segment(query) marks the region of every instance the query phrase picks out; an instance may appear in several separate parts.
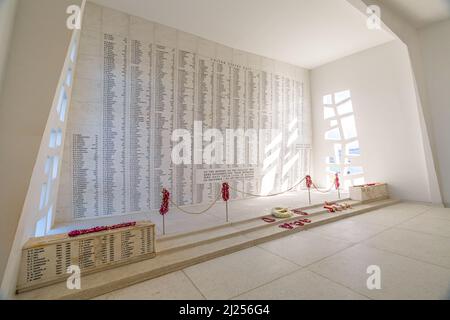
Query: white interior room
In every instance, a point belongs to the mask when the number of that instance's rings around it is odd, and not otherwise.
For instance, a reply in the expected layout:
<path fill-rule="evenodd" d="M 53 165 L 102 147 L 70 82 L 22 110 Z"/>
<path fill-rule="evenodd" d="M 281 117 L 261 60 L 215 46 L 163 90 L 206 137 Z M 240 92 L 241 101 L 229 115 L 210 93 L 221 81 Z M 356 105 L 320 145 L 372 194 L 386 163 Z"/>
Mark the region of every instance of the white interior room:
<path fill-rule="evenodd" d="M 249 299 L 253 300 L 374 299 L 450 299 L 450 157 L 449 139 L 450 101 L 450 0 L 0 0 L 0 274 L 2 299 Z M 67 268 L 74 265 L 82 269 L 81 288 L 69 288 Z M 368 286 L 368 266 L 378 266 L 383 274 L 381 288 Z M 27 262 L 33 254 L 48 262 L 45 270 Z M 276 216 L 278 206 L 290 216 Z M 96 258 L 81 260 L 81 256 L 92 253 Z"/>

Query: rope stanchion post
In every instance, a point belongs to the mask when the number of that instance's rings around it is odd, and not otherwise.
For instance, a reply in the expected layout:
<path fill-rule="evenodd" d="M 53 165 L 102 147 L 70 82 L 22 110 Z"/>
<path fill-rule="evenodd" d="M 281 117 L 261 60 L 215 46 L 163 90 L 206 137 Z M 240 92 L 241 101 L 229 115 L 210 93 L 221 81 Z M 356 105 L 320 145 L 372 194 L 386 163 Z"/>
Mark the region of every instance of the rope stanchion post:
<path fill-rule="evenodd" d="M 312 179 L 310 175 L 307 175 L 305 178 L 306 186 L 308 190 L 309 204 L 311 205 L 312 201 L 311 203 L 311 191 L 312 183 L 313 185 Z"/>
<path fill-rule="evenodd" d="M 229 222 L 229 215 L 228 206 L 228 202 L 230 198 L 229 189 L 229 184 L 227 183 L 223 183 L 222 186 L 222 198 L 224 202 L 225 200 L 226 210 L 226 222 Z"/>
<path fill-rule="evenodd" d="M 340 184 L 339 173 L 336 173 L 335 176 L 335 186 L 338 193 L 338 198 L 341 199 L 340 188 Z"/>
<path fill-rule="evenodd" d="M 163 218 L 163 235 L 165 235 L 165 216 L 169 211 L 169 206 L 170 194 L 168 190 L 164 189 L 162 191 L 162 200 L 161 204 L 160 211 L 159 211 Z"/>

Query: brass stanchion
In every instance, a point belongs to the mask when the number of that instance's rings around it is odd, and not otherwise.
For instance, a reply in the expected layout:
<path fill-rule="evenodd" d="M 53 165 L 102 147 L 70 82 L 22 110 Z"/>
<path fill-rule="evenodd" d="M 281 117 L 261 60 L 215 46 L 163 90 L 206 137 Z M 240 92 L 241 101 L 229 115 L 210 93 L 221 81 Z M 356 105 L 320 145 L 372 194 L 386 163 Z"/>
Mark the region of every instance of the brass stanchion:
<path fill-rule="evenodd" d="M 228 201 L 226 201 L 226 222 L 229 222 L 229 216 L 228 205 Z"/>

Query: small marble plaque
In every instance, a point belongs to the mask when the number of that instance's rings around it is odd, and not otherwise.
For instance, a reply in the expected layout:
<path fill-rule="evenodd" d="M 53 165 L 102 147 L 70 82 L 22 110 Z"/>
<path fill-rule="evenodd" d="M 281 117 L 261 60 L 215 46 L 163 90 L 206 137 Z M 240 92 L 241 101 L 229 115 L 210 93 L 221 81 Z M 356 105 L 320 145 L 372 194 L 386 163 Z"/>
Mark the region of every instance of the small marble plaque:
<path fill-rule="evenodd" d="M 55 235 L 30 239 L 24 246 L 22 250 L 22 257 L 17 288 L 18 292 L 30 290 L 45 286 L 54 283 L 64 281 L 72 274 L 67 274 L 67 269 L 71 266 L 79 267 L 82 276 L 91 273 L 111 268 L 120 265 L 155 257 L 155 225 L 150 222 L 138 222 L 135 226 L 83 235 L 71 238 L 66 234 Z"/>

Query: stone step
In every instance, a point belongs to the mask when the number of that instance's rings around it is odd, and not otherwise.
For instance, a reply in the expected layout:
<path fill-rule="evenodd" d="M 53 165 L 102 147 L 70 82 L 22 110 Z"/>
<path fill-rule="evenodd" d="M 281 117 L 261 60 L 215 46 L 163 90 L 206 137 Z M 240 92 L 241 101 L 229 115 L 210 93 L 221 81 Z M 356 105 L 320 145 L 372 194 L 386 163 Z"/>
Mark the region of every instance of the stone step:
<path fill-rule="evenodd" d="M 253 226 L 236 231 L 232 236 L 228 236 L 224 233 L 231 227 L 227 225 L 182 235 L 166 237 L 157 241 L 157 249 L 161 243 L 172 241 L 172 246 L 168 245 L 153 258 L 107 270 L 102 272 L 87 275 L 81 278 L 81 290 L 68 290 L 65 282 L 52 285 L 17 295 L 16 299 L 89 299 L 179 270 L 209 260 L 254 246 L 272 240 L 325 224 L 378 209 L 398 203 L 399 201 L 388 199 L 365 204 L 361 203 L 355 204 L 353 208 L 339 213 L 325 213 L 316 205 L 317 212 L 306 217 L 299 216 L 292 219 L 279 220 L 275 223 L 267 224 L 263 227 Z M 312 222 L 301 227 L 297 227 L 291 230 L 278 227 L 285 223 L 304 218 L 310 219 Z M 251 221 L 247 220 L 236 223 L 242 227 Z M 189 241 L 184 248 L 182 244 L 183 240 Z M 215 231 L 220 231 L 215 235 L 210 233 Z M 258 219 L 250 219 L 256 223 Z"/>
<path fill-rule="evenodd" d="M 184 249 L 209 242 L 228 238 L 240 235 L 249 232 L 258 230 L 264 228 L 268 228 L 275 224 L 286 223 L 295 221 L 301 218 L 307 218 L 309 219 L 319 214 L 326 213 L 327 211 L 322 204 L 302 208 L 298 208 L 308 213 L 308 216 L 304 216 L 294 215 L 293 217 L 284 219 L 278 219 L 273 223 L 267 223 L 261 219 L 265 217 L 272 217 L 269 215 L 263 215 L 255 218 L 243 220 L 237 222 L 233 222 L 210 228 L 182 234 L 170 236 L 162 236 L 157 239 L 157 250 L 158 254 L 171 252 Z M 337 202 L 338 203 L 348 203 L 354 207 L 360 205 L 360 202 L 345 199 Z"/>

